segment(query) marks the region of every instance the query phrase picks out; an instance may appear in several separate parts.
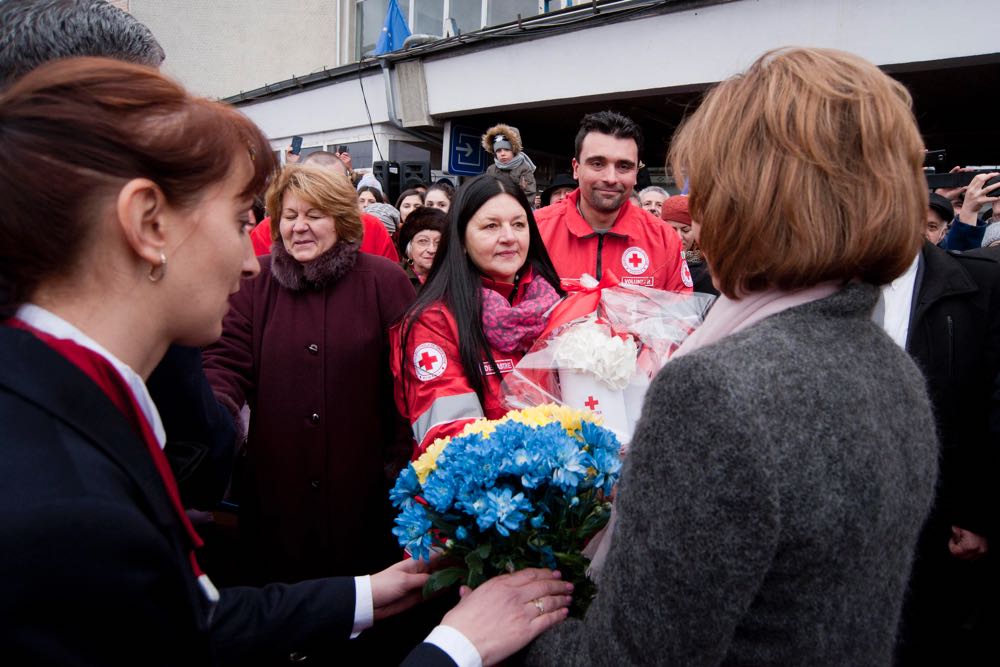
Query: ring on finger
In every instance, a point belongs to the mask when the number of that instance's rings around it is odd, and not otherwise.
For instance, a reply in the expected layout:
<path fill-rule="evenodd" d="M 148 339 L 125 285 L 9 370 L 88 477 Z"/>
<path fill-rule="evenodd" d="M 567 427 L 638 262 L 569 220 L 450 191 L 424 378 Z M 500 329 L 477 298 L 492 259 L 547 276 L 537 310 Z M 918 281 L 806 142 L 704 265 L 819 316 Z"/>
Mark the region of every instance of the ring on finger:
<path fill-rule="evenodd" d="M 545 609 L 543 601 L 539 597 L 531 601 L 537 610 L 539 617 L 545 613 Z"/>

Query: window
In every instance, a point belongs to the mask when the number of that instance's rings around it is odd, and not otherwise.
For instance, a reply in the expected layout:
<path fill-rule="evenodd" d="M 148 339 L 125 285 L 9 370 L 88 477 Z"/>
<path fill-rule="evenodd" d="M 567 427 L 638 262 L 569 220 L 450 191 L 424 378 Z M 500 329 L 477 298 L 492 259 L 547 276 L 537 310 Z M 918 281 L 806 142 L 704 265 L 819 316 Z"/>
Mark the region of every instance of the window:
<path fill-rule="evenodd" d="M 414 9 L 415 15 L 414 20 L 409 22 L 412 33 L 416 34 L 443 35 L 443 3 L 439 0 L 427 0 L 422 2 L 416 2 Z"/>
<path fill-rule="evenodd" d="M 471 33 L 484 27 L 483 19 L 485 11 L 486 25 L 491 26 L 515 21 L 518 15 L 526 18 L 573 5 L 572 0 L 396 0 L 412 34 L 445 35 L 445 23 L 448 18 L 454 19 L 461 33 Z M 356 0 L 357 58 L 373 53 L 384 24 L 389 0 Z"/>
<path fill-rule="evenodd" d="M 489 2 L 487 18 L 488 25 L 493 26 L 517 20 L 518 13 L 524 18 L 539 14 L 539 4 L 538 0 L 504 0 L 502 1 L 494 0 Z"/>
<path fill-rule="evenodd" d="M 346 146 L 351 156 L 352 166 L 355 169 L 372 167 L 373 161 L 373 142 L 369 140 L 354 142 L 330 144 L 325 149 L 332 153 L 337 152 L 338 147 L 342 145 Z"/>
<path fill-rule="evenodd" d="M 314 152 L 324 150 L 324 146 L 321 145 L 317 146 L 303 147 L 300 152 L 300 162 L 308 155 Z"/>
<path fill-rule="evenodd" d="M 454 19 L 460 32 L 464 34 L 478 30 L 482 27 L 482 0 L 450 0 L 449 9 L 449 17 Z"/>
<path fill-rule="evenodd" d="M 388 6 L 388 0 L 357 0 L 356 6 L 357 10 L 356 26 L 357 30 L 358 58 L 362 57 L 374 51 L 385 22 Z M 396 0 L 404 18 L 410 25 L 409 14 L 409 0 Z"/>
<path fill-rule="evenodd" d="M 431 162 L 431 151 L 422 144 L 413 143 L 397 140 L 390 140 L 389 145 L 390 160 L 397 162 Z"/>

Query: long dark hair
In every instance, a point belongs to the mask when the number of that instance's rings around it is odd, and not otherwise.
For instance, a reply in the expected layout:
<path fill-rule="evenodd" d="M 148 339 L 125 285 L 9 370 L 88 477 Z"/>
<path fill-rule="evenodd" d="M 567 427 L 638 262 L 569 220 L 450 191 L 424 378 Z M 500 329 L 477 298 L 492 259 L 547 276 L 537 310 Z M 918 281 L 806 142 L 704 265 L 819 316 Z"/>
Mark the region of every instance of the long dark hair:
<path fill-rule="evenodd" d="M 456 321 L 461 362 L 467 379 L 483 404 L 484 398 L 483 359 L 496 366 L 482 326 L 481 273 L 465 253 L 465 233 L 469 221 L 486 202 L 499 194 L 507 194 L 515 198 L 526 214 L 529 232 L 529 246 L 524 265 L 515 278 L 515 288 L 511 295 L 511 300 L 520 288 L 518 284 L 527 266 L 532 269 L 535 279 L 544 279 L 562 295 L 559 279 L 543 243 L 530 207 L 521 189 L 505 174 L 482 174 L 464 183 L 458 190 L 448 214 L 448 224 L 426 282 L 417 299 L 405 315 L 401 345 L 405 355 L 413 325 L 428 308 L 435 305 L 445 305 Z"/>

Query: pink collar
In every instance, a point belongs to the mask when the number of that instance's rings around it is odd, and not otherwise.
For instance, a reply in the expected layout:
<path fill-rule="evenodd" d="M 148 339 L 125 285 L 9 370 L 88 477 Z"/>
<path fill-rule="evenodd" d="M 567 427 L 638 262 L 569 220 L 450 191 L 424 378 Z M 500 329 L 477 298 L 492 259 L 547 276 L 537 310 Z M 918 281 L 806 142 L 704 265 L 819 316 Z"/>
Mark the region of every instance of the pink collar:
<path fill-rule="evenodd" d="M 733 299 L 721 294 L 709 311 L 702 325 L 684 341 L 671 358 L 682 356 L 715 343 L 729 335 L 742 330 L 770 316 L 791 308 L 811 302 L 831 295 L 840 289 L 841 282 L 832 281 L 797 290 L 789 291 L 773 289 L 748 294 L 739 299 Z"/>

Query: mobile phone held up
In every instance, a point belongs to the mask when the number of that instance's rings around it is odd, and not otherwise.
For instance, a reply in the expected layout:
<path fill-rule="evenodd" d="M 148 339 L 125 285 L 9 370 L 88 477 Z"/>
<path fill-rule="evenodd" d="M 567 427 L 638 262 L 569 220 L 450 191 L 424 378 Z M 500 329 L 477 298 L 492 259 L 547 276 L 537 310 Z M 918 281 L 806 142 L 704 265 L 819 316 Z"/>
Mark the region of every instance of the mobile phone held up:
<path fill-rule="evenodd" d="M 348 149 L 346 145 L 339 145 L 337 149 L 337 153 L 347 153 Z"/>
<path fill-rule="evenodd" d="M 299 155 L 301 151 L 303 140 L 302 136 L 293 136 L 291 146 L 291 153 L 295 155 Z"/>

